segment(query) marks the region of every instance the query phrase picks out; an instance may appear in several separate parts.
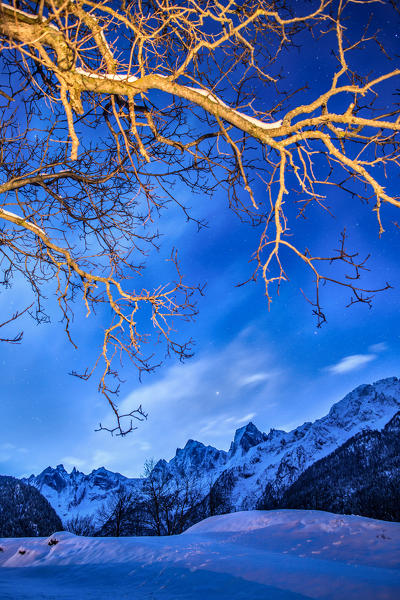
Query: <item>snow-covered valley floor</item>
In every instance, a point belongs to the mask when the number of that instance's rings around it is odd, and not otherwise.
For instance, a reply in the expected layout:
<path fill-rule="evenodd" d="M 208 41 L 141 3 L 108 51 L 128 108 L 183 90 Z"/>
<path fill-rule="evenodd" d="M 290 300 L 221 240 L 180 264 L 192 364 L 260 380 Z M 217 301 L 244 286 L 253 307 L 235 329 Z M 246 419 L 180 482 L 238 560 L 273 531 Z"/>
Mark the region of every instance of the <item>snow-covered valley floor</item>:
<path fill-rule="evenodd" d="M 400 596 L 400 524 L 314 511 L 277 510 L 241 512 L 210 518 L 194 526 L 182 535 L 162 538 L 82 538 L 63 531 L 47 538 L 0 539 L 0 600 L 81 600 L 129 599 L 134 600 L 297 600 L 308 598 L 343 600 L 398 600 Z M 49 545 L 51 539 L 59 542 Z"/>

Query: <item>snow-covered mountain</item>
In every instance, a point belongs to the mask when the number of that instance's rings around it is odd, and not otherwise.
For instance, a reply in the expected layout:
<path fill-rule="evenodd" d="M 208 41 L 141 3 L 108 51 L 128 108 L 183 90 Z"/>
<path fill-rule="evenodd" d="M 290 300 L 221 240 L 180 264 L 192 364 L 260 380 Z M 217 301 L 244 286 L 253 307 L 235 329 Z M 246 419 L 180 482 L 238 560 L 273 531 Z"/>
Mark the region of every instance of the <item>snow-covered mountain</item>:
<path fill-rule="evenodd" d="M 211 493 L 218 512 L 226 511 L 249 510 L 261 505 L 266 492 L 277 498 L 312 464 L 328 455 L 358 433 L 365 430 L 381 430 L 400 409 L 400 379 L 393 377 L 367 385 L 361 385 L 332 407 L 327 415 L 313 423 L 308 422 L 289 432 L 273 429 L 267 434 L 260 431 L 252 422 L 237 430 L 228 453 L 190 439 L 183 449 L 177 449 L 175 457 L 168 462 L 163 459 L 153 468 L 161 474 L 179 479 L 184 477 L 195 483 L 205 497 Z M 48 468 L 39 475 L 29 477 L 26 482 L 38 488 L 49 501 L 63 520 L 77 514 L 83 515 L 94 514 L 111 493 L 121 488 L 127 488 L 140 495 L 143 483 L 141 479 L 130 479 L 102 468 L 86 475 L 74 469 L 69 475 L 60 464 L 56 469 Z"/>
<path fill-rule="evenodd" d="M 373 430 L 365 430 L 354 436 L 328 456 L 312 464 L 284 493 L 277 503 L 280 508 L 285 508 L 321 510 L 342 514 L 355 514 L 390 521 L 400 521 L 400 410 L 381 431 Z M 275 508 L 273 498 L 265 499 L 265 507 Z"/>
<path fill-rule="evenodd" d="M 215 484 L 216 492 L 225 502 L 224 510 L 249 510 L 258 506 L 267 487 L 278 497 L 299 477 L 301 473 L 313 463 L 329 454 L 359 432 L 368 429 L 381 430 L 400 408 L 400 379 L 393 377 L 376 382 L 371 385 L 362 385 L 358 387 L 333 406 L 327 415 L 313 423 L 307 422 L 290 432 L 271 430 L 264 440 L 247 449 L 247 444 L 236 451 L 231 448 L 225 469 Z M 243 434 L 240 438 L 239 429 L 234 438 L 247 439 Z M 253 424 L 248 424 L 245 429 L 253 428 Z"/>
<path fill-rule="evenodd" d="M 121 488 L 128 488 L 136 491 L 142 480 L 128 478 L 118 473 L 111 472 L 102 467 L 86 475 L 74 468 L 69 474 L 61 463 L 55 468 L 49 467 L 37 476 L 32 475 L 22 481 L 37 488 L 50 503 L 64 522 L 75 516 L 94 515 L 104 504 L 109 496 Z"/>

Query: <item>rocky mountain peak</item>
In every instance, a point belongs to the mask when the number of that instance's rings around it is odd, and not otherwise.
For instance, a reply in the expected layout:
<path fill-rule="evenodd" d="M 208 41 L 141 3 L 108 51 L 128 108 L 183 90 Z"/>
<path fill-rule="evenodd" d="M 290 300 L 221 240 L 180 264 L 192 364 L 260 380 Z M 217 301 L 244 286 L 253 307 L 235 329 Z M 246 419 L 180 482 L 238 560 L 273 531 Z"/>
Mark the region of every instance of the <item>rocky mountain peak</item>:
<path fill-rule="evenodd" d="M 183 449 L 181 448 L 177 448 L 175 456 L 181 459 L 186 456 L 191 455 L 197 454 L 205 449 L 205 445 L 197 440 L 189 439 L 186 443 Z"/>
<path fill-rule="evenodd" d="M 384 426 L 388 421 L 396 410 L 400 410 L 400 382 L 397 376 L 380 380 L 372 384 L 368 384 L 360 385 L 347 395 L 340 401 L 332 406 L 325 420 L 327 424 L 348 430 L 352 429 L 355 425 L 373 423 L 375 427 Z"/>
<path fill-rule="evenodd" d="M 184 450 L 188 451 L 192 451 L 205 448 L 205 445 L 202 443 L 198 441 L 191 439 L 189 439 L 186 443 L 184 449 Z"/>
<path fill-rule="evenodd" d="M 103 466 L 93 470 L 92 471 L 89 476 L 90 477 L 106 477 L 111 476 L 112 478 L 115 474 L 111 471 L 109 471 Z"/>
<path fill-rule="evenodd" d="M 65 488 L 67 484 L 68 474 L 63 465 L 59 464 L 56 468 L 48 467 L 36 478 L 32 475 L 28 480 L 27 483 L 31 484 L 31 480 L 36 480 L 38 485 L 36 486 L 40 489 L 45 485 L 53 489 L 58 493 Z"/>
<path fill-rule="evenodd" d="M 245 426 L 236 430 L 233 442 L 231 444 L 229 452 L 229 455 L 232 456 L 236 454 L 240 451 L 245 454 L 250 448 L 259 444 L 264 441 L 266 441 L 268 436 L 260 431 L 251 421 Z"/>
<path fill-rule="evenodd" d="M 185 445 L 183 449 L 178 448 L 175 457 L 166 465 L 171 474 L 175 471 L 183 475 L 188 476 L 203 474 L 214 470 L 225 463 L 227 454 L 225 451 L 216 449 L 212 446 L 207 446 L 200 442 L 190 439 Z"/>

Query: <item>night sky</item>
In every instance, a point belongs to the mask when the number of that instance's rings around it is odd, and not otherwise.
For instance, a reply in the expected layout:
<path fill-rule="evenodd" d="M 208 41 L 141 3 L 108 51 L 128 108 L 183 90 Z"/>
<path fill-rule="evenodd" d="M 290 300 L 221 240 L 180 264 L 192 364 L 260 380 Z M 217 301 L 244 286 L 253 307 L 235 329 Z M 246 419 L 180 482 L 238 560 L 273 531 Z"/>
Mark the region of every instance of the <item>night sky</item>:
<path fill-rule="evenodd" d="M 182 364 L 171 357 L 154 374 L 144 375 L 141 384 L 133 368 L 125 364 L 120 400 L 121 410 L 142 404 L 149 418 L 125 438 L 112 437 L 106 431 L 94 432 L 100 420 L 105 425 L 112 424 L 106 402 L 98 393 L 95 379 L 85 382 L 68 375 L 74 369 L 81 370 L 94 359 L 106 313 L 99 312 L 97 319 L 86 319 L 78 309 L 73 330 L 79 347 L 78 352 L 69 344 L 49 295 L 50 324 L 39 325 L 25 317 L 18 325 L 25 331 L 22 345 L 1 344 L 0 353 L 2 409 L 0 423 L 0 473 L 17 476 L 28 475 L 60 463 L 87 472 L 102 466 L 132 477 L 141 474 L 145 458 L 168 459 L 191 438 L 228 450 L 235 430 L 251 420 L 266 433 L 271 428 L 289 429 L 324 415 L 332 405 L 357 385 L 399 374 L 400 328 L 398 314 L 400 281 L 399 250 L 400 232 L 391 224 L 400 218 L 394 209 L 383 212 L 387 232 L 380 239 L 372 204 L 368 206 L 334 189 L 328 201 L 336 216 L 315 209 L 310 211 L 306 221 L 295 223 L 300 247 L 312 241 L 315 248 L 336 249 L 340 232 L 346 224 L 351 246 L 362 255 L 372 254 L 364 283 L 379 287 L 388 281 L 394 288 L 375 296 L 372 307 L 357 305 L 346 308 L 349 295 L 332 286 L 324 287 L 322 301 L 328 321 L 319 329 L 311 308 L 298 289 L 312 290 L 310 276 L 293 257 L 287 257 L 286 269 L 291 281 L 283 285 L 268 311 L 261 282 L 235 287 L 253 272 L 249 260 L 257 244 L 260 231 L 241 223 L 227 208 L 227 198 L 220 191 L 212 200 L 192 197 L 183 189 L 178 191 L 180 199 L 191 205 L 195 215 L 208 220 L 208 227 L 198 231 L 176 208 L 163 212 L 158 226 L 163 234 L 160 252 L 151 254 L 146 279 L 157 282 L 172 247 L 179 248 L 182 271 L 192 283 L 206 284 L 205 296 L 199 299 L 199 314 L 195 322 L 183 324 L 180 331 L 195 340 L 195 356 Z M 288 64 L 288 76 L 293 73 L 293 87 L 306 77 L 312 94 L 327 87 L 333 63 L 325 63 L 314 48 L 308 47 Z M 23 283 L 16 279 L 13 288 L 0 293 L 1 314 L 26 307 L 30 296 Z M 388 21 L 382 8 L 380 27 L 392 51 L 399 53 L 398 22 Z M 399 194 L 400 178 L 398 172 L 391 184 L 392 194 Z M 360 66 L 365 66 L 371 58 L 360 55 Z M 312 70 L 306 62 L 312 53 L 315 59 Z"/>

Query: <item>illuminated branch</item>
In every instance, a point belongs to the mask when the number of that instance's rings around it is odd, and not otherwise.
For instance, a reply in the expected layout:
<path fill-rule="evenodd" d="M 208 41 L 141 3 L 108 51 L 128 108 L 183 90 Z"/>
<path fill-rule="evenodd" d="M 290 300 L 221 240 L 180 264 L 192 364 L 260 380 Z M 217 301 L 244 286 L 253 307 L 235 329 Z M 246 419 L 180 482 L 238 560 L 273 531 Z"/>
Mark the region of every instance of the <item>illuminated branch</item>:
<path fill-rule="evenodd" d="M 255 269 L 250 279 L 263 278 L 268 305 L 283 282 L 288 280 L 284 258 L 289 251 L 307 267 L 315 282 L 315 300 L 310 300 L 319 325 L 326 319 L 321 302 L 321 283 L 332 283 L 350 291 L 351 302 L 370 302 L 375 291 L 358 283 L 366 263 L 347 250 L 343 233 L 339 250 L 322 257 L 298 246 L 295 215 L 304 217 L 311 204 L 334 214 L 334 197 L 329 190 L 340 190 L 367 203 L 372 201 L 380 236 L 384 231 L 383 207 L 400 208 L 400 200 L 391 177 L 400 166 L 400 106 L 393 100 L 400 81 L 400 69 L 393 69 L 388 52 L 370 25 L 380 9 L 391 10 L 397 19 L 396 7 L 384 0 L 313 0 L 307 4 L 282 0 L 250 0 L 246 1 L 184 0 L 180 3 L 158 0 L 116 4 L 110 1 L 62 0 L 0 2 L 0 31 L 5 69 L 17 79 L 0 91 L 2 106 L 2 177 L 0 181 L 3 260 L 9 270 L 19 271 L 29 280 L 41 308 L 41 283 L 55 277 L 59 303 L 70 339 L 71 304 L 79 294 L 90 314 L 100 302 L 110 305 L 113 319 L 105 329 L 99 361 L 81 376 L 87 379 L 102 361 L 100 389 L 107 397 L 117 420 L 117 433 L 125 433 L 115 400 L 107 383 L 109 375 L 117 376 L 114 361 L 126 354 L 140 370 L 151 370 L 155 365 L 141 354 L 150 332 L 140 332 L 138 314 L 143 306 L 149 307 L 151 328 L 180 358 L 190 355 L 190 345 L 175 341 L 173 320 L 195 316 L 194 286 L 185 284 L 174 252 L 172 258 L 177 281 L 157 283 L 154 290 L 135 291 L 135 280 L 142 272 L 148 248 L 158 244 L 153 221 L 168 202 L 176 202 L 189 220 L 194 218 L 171 189 L 176 182 L 210 197 L 216 189 L 226 190 L 230 208 L 242 218 L 263 229 L 258 247 L 254 251 Z M 297 60 L 302 61 L 301 46 L 319 39 L 330 57 L 324 68 L 331 82 L 324 88 L 285 92 L 283 77 L 293 49 L 301 48 Z M 357 50 L 382 51 L 381 71 L 365 75 L 357 61 Z M 390 97 L 388 109 L 378 108 L 380 94 Z M 25 124 L 21 125 L 15 100 L 25 108 Z M 256 178 L 265 184 L 264 194 L 254 182 Z M 350 271 L 338 272 L 339 263 Z M 352 218 L 350 202 L 346 218 Z"/>

